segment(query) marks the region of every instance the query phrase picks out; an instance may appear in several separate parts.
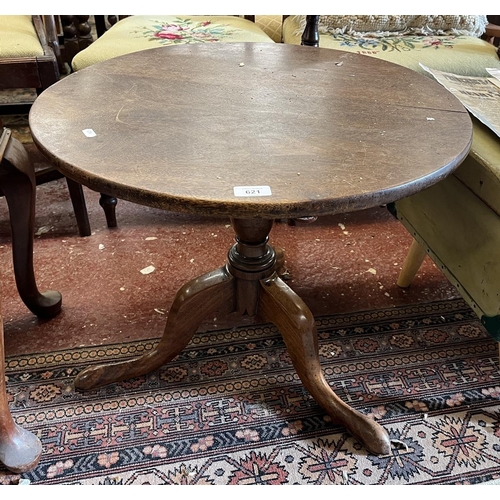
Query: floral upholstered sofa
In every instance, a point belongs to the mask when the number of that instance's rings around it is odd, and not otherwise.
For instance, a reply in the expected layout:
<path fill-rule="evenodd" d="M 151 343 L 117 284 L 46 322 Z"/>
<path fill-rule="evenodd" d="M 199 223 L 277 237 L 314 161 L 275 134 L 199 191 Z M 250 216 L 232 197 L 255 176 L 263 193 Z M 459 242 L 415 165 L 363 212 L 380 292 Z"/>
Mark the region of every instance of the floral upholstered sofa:
<path fill-rule="evenodd" d="M 489 76 L 484 69 L 488 67 L 500 68 L 500 62 L 496 47 L 481 38 L 486 31 L 488 20 L 486 15 L 353 15 L 323 16 L 308 16 L 318 18 L 317 29 L 319 36 L 319 47 L 337 49 L 367 55 L 405 66 L 418 72 L 425 73 L 420 64 L 442 71 L 471 76 Z M 284 43 L 300 44 L 302 34 L 306 26 L 306 16 L 288 16 L 283 23 L 283 39 Z"/>

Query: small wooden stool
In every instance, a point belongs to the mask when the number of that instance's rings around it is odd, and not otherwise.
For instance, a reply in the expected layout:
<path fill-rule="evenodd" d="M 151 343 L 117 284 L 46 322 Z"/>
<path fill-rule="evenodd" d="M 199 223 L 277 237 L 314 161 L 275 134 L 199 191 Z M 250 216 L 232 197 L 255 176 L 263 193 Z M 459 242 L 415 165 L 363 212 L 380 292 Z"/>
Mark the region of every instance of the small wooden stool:
<path fill-rule="evenodd" d="M 6 198 L 9 209 L 12 233 L 13 261 L 16 284 L 22 300 L 31 311 L 39 317 L 51 318 L 61 311 L 61 293 L 54 291 L 39 293 L 35 280 L 33 264 L 33 244 L 36 186 L 34 169 L 22 144 L 11 136 L 10 130 L 4 128 L 0 138 L 0 186 Z M 8 469 L 18 474 L 34 468 L 41 457 L 42 448 L 40 440 L 33 434 L 17 425 L 11 415 L 7 399 L 5 379 L 5 357 L 2 316 L 0 312 L 0 462 Z"/>

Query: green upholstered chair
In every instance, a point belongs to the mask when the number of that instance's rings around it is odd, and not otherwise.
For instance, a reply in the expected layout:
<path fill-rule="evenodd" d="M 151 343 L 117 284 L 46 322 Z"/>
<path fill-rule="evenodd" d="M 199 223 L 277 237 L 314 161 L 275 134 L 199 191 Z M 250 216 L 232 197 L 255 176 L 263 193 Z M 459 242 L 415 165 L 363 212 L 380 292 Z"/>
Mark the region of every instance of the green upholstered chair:
<path fill-rule="evenodd" d="M 473 117 L 473 141 L 471 151 L 466 159 L 455 172 L 434 186 L 412 196 L 395 202 L 388 207 L 414 237 L 398 280 L 398 286 L 409 287 L 414 280 L 418 280 L 418 269 L 428 255 L 470 305 L 494 339 L 500 341 L 500 137 Z"/>

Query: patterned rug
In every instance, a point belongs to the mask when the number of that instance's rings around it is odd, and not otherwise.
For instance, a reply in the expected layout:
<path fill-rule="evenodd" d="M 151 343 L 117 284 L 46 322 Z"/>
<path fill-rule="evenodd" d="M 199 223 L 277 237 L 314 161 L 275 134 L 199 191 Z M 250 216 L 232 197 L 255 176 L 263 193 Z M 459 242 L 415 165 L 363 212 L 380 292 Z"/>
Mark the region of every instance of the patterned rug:
<path fill-rule="evenodd" d="M 263 325 L 197 334 L 182 355 L 150 375 L 84 393 L 74 390 L 73 378 L 85 367 L 103 360 L 132 358 L 152 348 L 157 340 L 93 347 L 7 358 L 8 396 L 15 421 L 41 438 L 44 452 L 37 468 L 19 476 L 0 470 L 0 484 L 23 484 L 118 485 L 143 484 L 244 485 L 313 485 L 476 484 L 500 479 L 500 374 L 497 344 L 492 341 L 468 306 L 462 300 L 456 300 L 318 318 L 320 357 L 327 379 L 344 401 L 380 422 L 390 434 L 393 451 L 387 456 L 369 455 L 343 428 L 333 424 L 302 386 L 293 369 L 280 334 L 273 326 Z"/>

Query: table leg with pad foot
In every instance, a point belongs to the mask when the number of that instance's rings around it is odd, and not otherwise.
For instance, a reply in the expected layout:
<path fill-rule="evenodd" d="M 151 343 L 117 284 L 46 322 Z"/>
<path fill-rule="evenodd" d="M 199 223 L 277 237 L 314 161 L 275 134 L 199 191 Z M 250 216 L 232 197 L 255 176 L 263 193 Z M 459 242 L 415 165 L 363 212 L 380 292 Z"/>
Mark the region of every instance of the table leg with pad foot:
<path fill-rule="evenodd" d="M 7 398 L 5 378 L 5 357 L 3 335 L 3 324 L 1 314 L 0 316 L 0 461 L 6 468 L 15 473 L 21 473 L 30 470 L 36 466 L 40 458 L 42 451 L 42 446 L 40 441 L 36 435 L 16 424 L 10 412 Z"/>

